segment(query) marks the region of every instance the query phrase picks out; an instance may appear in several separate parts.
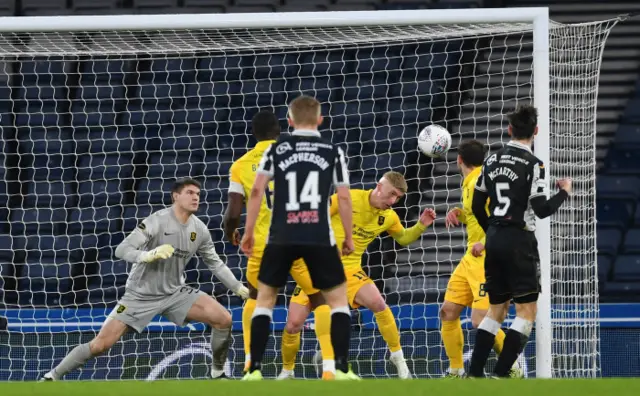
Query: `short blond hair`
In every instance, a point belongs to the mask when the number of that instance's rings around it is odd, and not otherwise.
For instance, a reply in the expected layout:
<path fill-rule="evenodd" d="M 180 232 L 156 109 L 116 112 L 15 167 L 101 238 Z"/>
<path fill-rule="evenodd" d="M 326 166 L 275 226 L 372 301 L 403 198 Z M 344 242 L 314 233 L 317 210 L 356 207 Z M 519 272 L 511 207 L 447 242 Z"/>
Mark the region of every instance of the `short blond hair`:
<path fill-rule="evenodd" d="M 400 191 L 404 194 L 406 194 L 408 187 L 407 183 L 403 175 L 398 172 L 392 171 L 387 171 L 381 178 L 388 181 L 392 186 Z"/>
<path fill-rule="evenodd" d="M 314 98 L 309 96 L 303 95 L 290 102 L 288 115 L 296 125 L 315 125 L 318 123 L 318 119 L 321 114 L 321 104 Z"/>

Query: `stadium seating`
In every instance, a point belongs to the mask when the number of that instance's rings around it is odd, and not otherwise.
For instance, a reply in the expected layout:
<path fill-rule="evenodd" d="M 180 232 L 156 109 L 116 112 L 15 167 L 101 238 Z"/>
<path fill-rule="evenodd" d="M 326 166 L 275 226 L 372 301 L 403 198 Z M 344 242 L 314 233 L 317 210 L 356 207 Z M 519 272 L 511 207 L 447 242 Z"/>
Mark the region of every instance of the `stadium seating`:
<path fill-rule="evenodd" d="M 34 292 L 34 301 L 46 302 L 44 291 L 61 294 L 70 288 L 70 264 L 93 258 L 98 261 L 98 276 L 89 280 L 89 300 L 98 304 L 117 299 L 126 278 L 126 264 L 113 258 L 113 249 L 145 216 L 171 202 L 168 191 L 175 176 L 208 176 L 203 187 L 201 215 L 219 241 L 230 166 L 253 143 L 248 122 L 258 108 L 270 107 L 283 119 L 290 96 L 309 92 L 327 106 L 325 126 L 333 129 L 334 141 L 346 149 L 355 187 L 371 187 L 382 171 L 406 168 L 411 162 L 406 145 L 415 145 L 415 130 L 445 104 L 447 78 L 460 75 L 460 43 L 449 41 L 446 49 L 422 44 L 392 45 L 385 49 L 349 49 L 342 53 L 323 51 L 264 55 L 197 53 L 193 58 L 146 60 L 118 57 L 75 62 L 69 59 L 26 59 L 17 64 L 21 82 L 11 81 L 8 73 L 0 74 L 0 165 L 0 203 L 0 234 L 0 261 L 19 261 L 17 250 L 28 249 L 26 278 L 21 278 L 20 288 Z M 599 277 L 604 298 L 618 293 L 630 298 L 640 294 L 640 116 L 640 81 L 621 116 L 597 179 L 597 228 Z M 0 15 L 37 15 L 193 12 L 250 12 L 481 7 L 481 0 L 20 0 L 0 0 Z M 193 281 L 210 279 L 201 261 L 186 274 Z M 230 267 L 241 265 L 237 255 L 228 255 Z M 19 141 L 13 146 L 10 131 L 13 125 Z M 20 164 L 10 159 L 19 153 Z M 16 115 L 9 116 L 13 104 Z M 228 253 L 237 251 L 227 246 Z"/>

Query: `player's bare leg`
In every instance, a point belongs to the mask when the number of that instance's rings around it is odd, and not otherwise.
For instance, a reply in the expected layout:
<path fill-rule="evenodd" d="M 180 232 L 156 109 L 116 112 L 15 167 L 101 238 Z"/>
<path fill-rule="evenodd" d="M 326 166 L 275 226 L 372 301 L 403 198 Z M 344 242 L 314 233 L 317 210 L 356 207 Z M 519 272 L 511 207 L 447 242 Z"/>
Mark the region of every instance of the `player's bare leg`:
<path fill-rule="evenodd" d="M 348 360 L 349 342 L 350 344 L 351 321 L 350 310 L 348 305 L 346 283 L 342 284 L 334 288 L 327 290 L 322 290 L 322 294 L 331 309 L 331 338 L 335 357 L 336 379 L 339 380 L 360 379 L 349 368 Z"/>
<path fill-rule="evenodd" d="M 397 369 L 398 377 L 402 379 L 411 379 L 411 373 L 408 367 L 401 348 L 399 331 L 393 315 L 377 288 L 374 284 L 368 283 L 363 285 L 357 292 L 354 300 L 356 304 L 366 307 L 373 312 L 380 332 L 388 346 L 390 351 L 390 359 Z"/>
<path fill-rule="evenodd" d="M 224 365 L 227 359 L 231 338 L 232 318 L 230 313 L 219 303 L 209 296 L 201 295 L 195 302 L 189 310 L 187 314 L 186 321 L 192 321 L 201 322 L 209 325 L 212 329 L 211 339 L 210 339 L 213 358 L 211 373 L 212 378 L 226 378 L 224 371 Z"/>
<path fill-rule="evenodd" d="M 517 359 L 526 344 L 531 333 L 537 312 L 537 299 L 538 293 L 534 293 L 528 298 L 525 296 L 515 298 L 516 316 L 506 335 L 504 346 L 503 350 L 499 357 L 494 370 L 494 375 L 498 377 L 509 377 L 511 368 L 513 364 Z"/>
<path fill-rule="evenodd" d="M 251 366 L 248 373 L 243 378 L 243 380 L 262 380 L 261 367 L 262 360 L 270 332 L 270 328 L 273 312 L 277 297 L 277 288 L 267 285 L 259 281 L 258 284 L 258 291 L 255 308 L 251 324 L 251 338 L 250 342 L 251 354 Z"/>
<path fill-rule="evenodd" d="M 300 346 L 301 331 L 311 311 L 313 311 L 315 316 L 315 333 L 320 345 L 321 352 L 323 357 L 323 372 L 322 377 L 326 379 L 332 379 L 335 375 L 335 364 L 333 348 L 331 342 L 331 311 L 328 305 L 326 305 L 324 299 L 320 293 L 317 293 L 307 296 L 308 303 L 303 305 L 292 300 L 289 304 L 287 322 L 283 334 L 281 351 L 282 349 L 283 369 L 277 378 L 281 380 L 294 378 L 294 373 L 295 359 Z"/>
<path fill-rule="evenodd" d="M 44 376 L 42 380 L 47 381 L 58 380 L 68 373 L 83 366 L 90 358 L 100 355 L 109 350 L 128 330 L 128 326 L 119 320 L 112 318 L 107 318 L 102 327 L 98 335 L 90 342 L 76 346 L 58 365 Z"/>
<path fill-rule="evenodd" d="M 471 363 L 469 371 L 469 375 L 473 377 L 484 377 L 484 367 L 495 340 L 496 335 L 500 329 L 508 311 L 510 300 L 500 304 L 492 304 L 478 327 L 474 349 L 472 353 Z"/>

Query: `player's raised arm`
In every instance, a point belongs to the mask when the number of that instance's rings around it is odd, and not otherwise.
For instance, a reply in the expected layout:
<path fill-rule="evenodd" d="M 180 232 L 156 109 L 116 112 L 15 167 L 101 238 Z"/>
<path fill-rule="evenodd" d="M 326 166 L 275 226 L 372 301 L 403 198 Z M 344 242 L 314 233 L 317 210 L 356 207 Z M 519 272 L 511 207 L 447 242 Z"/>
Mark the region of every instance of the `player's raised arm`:
<path fill-rule="evenodd" d="M 395 213 L 396 220 L 391 227 L 387 231 L 392 238 L 401 245 L 404 246 L 408 245 L 416 241 L 427 228 L 432 225 L 436 217 L 436 212 L 431 208 L 426 208 L 422 213 L 419 220 L 412 227 L 406 228 L 403 227 L 399 218 Z"/>
<path fill-rule="evenodd" d="M 271 152 L 272 146 L 264 151 L 264 154 L 258 168 L 257 173 L 250 195 L 247 206 L 247 214 L 245 228 L 245 233 L 242 239 L 241 248 L 246 255 L 251 255 L 253 249 L 254 239 L 253 235 L 260 209 L 260 205 L 266 188 L 274 173 L 273 156 Z"/>
<path fill-rule="evenodd" d="M 342 254 L 347 255 L 353 252 L 354 246 L 352 235 L 353 224 L 352 203 L 349 182 L 348 170 L 344 154 L 341 148 L 337 147 L 338 154 L 336 157 L 336 161 L 334 169 L 333 180 L 336 190 L 338 210 L 345 233 L 345 239 L 342 248 Z"/>
<path fill-rule="evenodd" d="M 174 249 L 171 245 L 167 244 L 161 245 L 150 251 L 144 249 L 150 240 L 154 237 L 158 227 L 156 223 L 155 217 L 150 216 L 139 224 L 117 247 L 114 254 L 118 258 L 133 263 L 148 263 L 163 259 L 167 259 L 173 255 Z"/>
<path fill-rule="evenodd" d="M 201 228 L 205 237 L 198 247 L 197 251 L 214 276 L 221 282 L 223 283 L 225 287 L 244 299 L 248 298 L 249 292 L 235 276 L 229 268 L 223 261 L 216 252 L 215 247 L 210 234 L 203 222 Z"/>
<path fill-rule="evenodd" d="M 486 233 L 488 226 L 489 222 L 489 218 L 486 209 L 486 204 L 489 196 L 485 182 L 485 167 L 484 167 L 478 178 L 473 196 L 472 205 L 472 212 L 478 223 Z"/>
<path fill-rule="evenodd" d="M 228 204 L 223 219 L 223 229 L 227 240 L 234 245 L 238 245 L 240 241 L 240 237 L 238 229 L 239 225 L 245 198 L 244 188 L 238 175 L 237 163 L 231 167 L 230 176 L 230 185 L 228 191 Z"/>
<path fill-rule="evenodd" d="M 570 179 L 563 179 L 558 181 L 558 186 L 560 189 L 554 196 L 547 200 L 547 194 L 544 165 L 541 163 L 533 168 L 533 175 L 531 187 L 530 204 L 536 216 L 541 219 L 545 218 L 555 213 L 569 196 L 572 190 L 572 184 Z"/>

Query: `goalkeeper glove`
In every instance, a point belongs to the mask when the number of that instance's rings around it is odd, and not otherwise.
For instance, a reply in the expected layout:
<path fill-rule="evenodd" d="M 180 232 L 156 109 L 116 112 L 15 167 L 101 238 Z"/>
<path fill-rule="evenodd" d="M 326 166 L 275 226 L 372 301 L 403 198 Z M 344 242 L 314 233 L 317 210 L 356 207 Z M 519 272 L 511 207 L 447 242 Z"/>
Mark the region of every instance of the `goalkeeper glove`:
<path fill-rule="evenodd" d="M 245 300 L 249 298 L 249 290 L 245 286 L 241 285 L 240 286 L 235 289 L 237 290 L 232 290 L 233 293 Z"/>
<path fill-rule="evenodd" d="M 143 263 L 150 263 L 159 260 L 163 260 L 168 258 L 172 256 L 175 250 L 172 246 L 168 244 L 163 245 L 159 246 L 154 249 L 150 251 L 143 252 L 140 257 L 139 261 Z"/>

